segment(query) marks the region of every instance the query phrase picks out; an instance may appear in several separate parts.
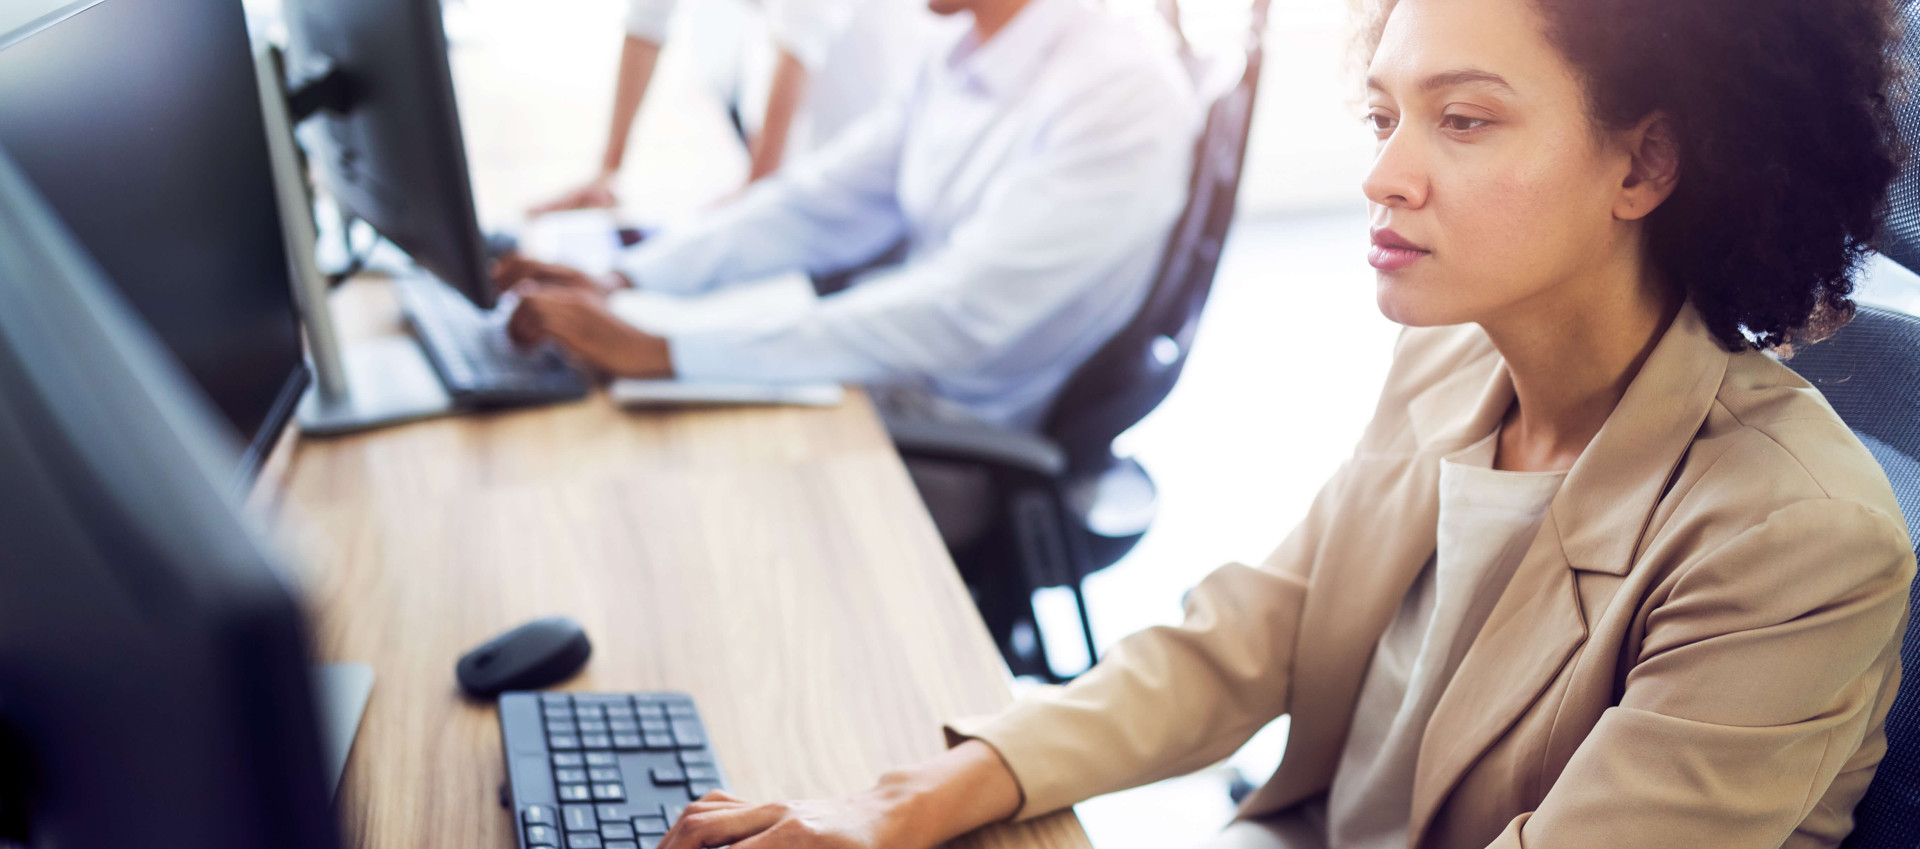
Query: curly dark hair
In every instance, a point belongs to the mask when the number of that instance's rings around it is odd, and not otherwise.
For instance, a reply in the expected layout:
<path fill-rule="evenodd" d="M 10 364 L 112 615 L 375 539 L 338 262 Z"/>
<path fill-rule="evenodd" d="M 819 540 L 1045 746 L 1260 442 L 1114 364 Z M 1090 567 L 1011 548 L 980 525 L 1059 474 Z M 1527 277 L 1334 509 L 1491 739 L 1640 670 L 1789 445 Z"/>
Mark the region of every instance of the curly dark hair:
<path fill-rule="evenodd" d="M 1893 127 L 1895 13 L 1890 0 L 1534 0 L 1546 21 L 1547 35 L 1585 81 L 1589 113 L 1601 127 L 1628 127 L 1659 110 L 1668 116 L 1681 150 L 1680 180 L 1671 198 L 1647 218 L 1648 246 L 1657 269 L 1685 290 L 1708 327 L 1730 350 L 1785 348 L 1823 338 L 1852 317 L 1852 279 L 1873 244 L 1886 194 L 1903 153 Z M 1395 0 L 1374 0 L 1366 50 L 1371 54 Z"/>

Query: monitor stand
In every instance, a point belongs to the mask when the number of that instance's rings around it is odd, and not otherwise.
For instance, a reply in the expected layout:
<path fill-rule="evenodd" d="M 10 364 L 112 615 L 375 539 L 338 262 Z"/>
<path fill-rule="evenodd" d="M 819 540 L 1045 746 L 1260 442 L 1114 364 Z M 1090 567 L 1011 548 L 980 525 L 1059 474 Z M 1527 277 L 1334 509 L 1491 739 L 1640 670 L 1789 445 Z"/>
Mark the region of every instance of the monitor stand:
<path fill-rule="evenodd" d="M 375 677 L 372 667 L 359 663 L 340 663 L 315 666 L 312 671 L 313 686 L 322 728 L 327 784 L 330 796 L 337 798 L 338 788 L 359 727 L 369 701 Z"/>
<path fill-rule="evenodd" d="M 302 433 L 315 436 L 340 435 L 456 413 L 455 405 L 417 343 L 407 336 L 369 339 L 343 345 L 334 326 L 326 278 L 318 271 L 311 188 L 293 130 L 295 120 L 291 100 L 324 100 L 307 95 L 314 87 L 289 93 L 282 56 L 278 47 L 264 46 L 256 52 L 255 61 L 282 227 L 292 273 L 295 298 L 316 378 L 301 400 L 296 415 Z M 303 104 L 302 109 L 320 108 L 314 104 Z"/>
<path fill-rule="evenodd" d="M 420 346 L 410 337 L 395 336 L 362 340 L 339 349 L 346 383 L 345 392 L 331 393 L 318 381 L 310 385 L 297 410 L 297 420 L 303 434 L 315 436 L 340 435 L 455 413 L 454 404 Z"/>

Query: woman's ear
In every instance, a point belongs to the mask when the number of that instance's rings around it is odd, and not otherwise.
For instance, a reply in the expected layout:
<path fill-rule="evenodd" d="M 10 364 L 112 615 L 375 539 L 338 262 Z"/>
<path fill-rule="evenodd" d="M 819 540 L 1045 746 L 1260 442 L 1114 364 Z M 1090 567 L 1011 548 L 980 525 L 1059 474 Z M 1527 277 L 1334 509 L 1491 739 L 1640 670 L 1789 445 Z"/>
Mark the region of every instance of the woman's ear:
<path fill-rule="evenodd" d="M 1645 217 L 1667 200 L 1677 185 L 1680 175 L 1680 144 L 1671 119 L 1664 112 L 1654 112 L 1633 127 L 1622 132 L 1620 139 L 1630 158 L 1630 169 L 1620 188 L 1614 207 L 1614 216 L 1621 220 L 1638 220 Z"/>

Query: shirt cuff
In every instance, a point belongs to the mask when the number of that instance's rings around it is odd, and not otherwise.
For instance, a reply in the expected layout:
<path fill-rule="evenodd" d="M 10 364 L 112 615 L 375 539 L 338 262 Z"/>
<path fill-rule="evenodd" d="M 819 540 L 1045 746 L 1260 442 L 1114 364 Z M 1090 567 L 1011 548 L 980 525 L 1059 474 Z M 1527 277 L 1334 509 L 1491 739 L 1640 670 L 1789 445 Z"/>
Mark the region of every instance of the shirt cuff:
<path fill-rule="evenodd" d="M 627 35 L 658 45 L 665 44 L 668 26 L 675 6 L 674 0 L 630 0 L 628 14 L 625 21 Z"/>

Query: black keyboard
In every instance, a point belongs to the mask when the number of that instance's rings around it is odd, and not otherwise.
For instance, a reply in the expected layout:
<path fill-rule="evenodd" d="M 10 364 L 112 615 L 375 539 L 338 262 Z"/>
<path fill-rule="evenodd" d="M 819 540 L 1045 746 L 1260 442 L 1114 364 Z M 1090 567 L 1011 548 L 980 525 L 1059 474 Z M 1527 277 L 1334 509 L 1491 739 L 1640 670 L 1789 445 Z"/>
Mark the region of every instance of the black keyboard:
<path fill-rule="evenodd" d="M 393 283 L 402 305 L 430 361 L 453 399 L 465 406 L 509 406 L 570 400 L 584 397 L 590 389 L 587 377 L 550 344 L 526 349 L 514 344 L 506 333 L 506 314 L 484 312 L 443 283 L 426 276 L 397 277 Z"/>
<path fill-rule="evenodd" d="M 520 849 L 655 849 L 667 830 L 691 801 L 726 786 L 690 697 L 675 693 L 515 693 L 500 695 L 499 708 L 512 804 Z"/>

